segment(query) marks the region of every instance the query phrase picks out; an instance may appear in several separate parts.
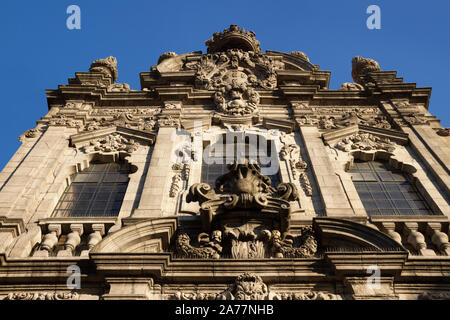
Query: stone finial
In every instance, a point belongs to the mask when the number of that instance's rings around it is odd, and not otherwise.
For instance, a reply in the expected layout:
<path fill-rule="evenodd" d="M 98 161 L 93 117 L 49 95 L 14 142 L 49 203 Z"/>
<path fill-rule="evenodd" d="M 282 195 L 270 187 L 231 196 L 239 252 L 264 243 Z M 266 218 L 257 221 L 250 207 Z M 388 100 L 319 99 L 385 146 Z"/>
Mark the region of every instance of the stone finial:
<path fill-rule="evenodd" d="M 360 84 L 364 84 L 365 81 L 363 80 L 364 76 L 368 74 L 370 72 L 376 71 L 380 71 L 380 67 L 378 63 L 374 60 L 369 58 L 364 58 L 360 56 L 357 56 L 352 59 L 352 77 L 355 82 Z"/>
<path fill-rule="evenodd" d="M 174 52 L 167 52 L 163 53 L 159 58 L 158 61 L 158 65 L 164 61 L 164 60 L 174 57 L 175 57 L 178 55 Z"/>
<path fill-rule="evenodd" d="M 257 53 L 261 53 L 260 43 L 255 38 L 255 33 L 252 31 L 247 31 L 246 32 L 244 28 L 240 28 L 236 25 L 232 24 L 228 29 L 226 29 L 222 32 L 215 32 L 211 38 L 204 43 L 208 48 L 207 53 L 221 52 L 225 52 L 229 49 L 240 49 L 244 51 L 252 51 Z"/>
<path fill-rule="evenodd" d="M 310 61 L 307 55 L 304 53 L 300 51 L 293 51 L 289 54 L 291 55 L 299 57 L 304 60 L 308 61 L 308 62 Z"/>
<path fill-rule="evenodd" d="M 99 59 L 93 62 L 90 67 L 89 72 L 97 72 L 102 73 L 107 76 L 112 78 L 113 82 L 117 81 L 118 76 L 117 63 L 117 59 L 114 57 L 110 56 L 110 57 L 103 59 Z"/>

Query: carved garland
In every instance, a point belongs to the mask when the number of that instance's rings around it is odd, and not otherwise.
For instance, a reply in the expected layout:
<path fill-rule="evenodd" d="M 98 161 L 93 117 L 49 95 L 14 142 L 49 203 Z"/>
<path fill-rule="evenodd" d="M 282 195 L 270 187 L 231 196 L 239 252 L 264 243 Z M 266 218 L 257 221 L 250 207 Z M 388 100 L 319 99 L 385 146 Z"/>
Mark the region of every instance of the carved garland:
<path fill-rule="evenodd" d="M 222 292 L 218 293 L 193 293 L 187 294 L 180 291 L 168 296 L 168 300 L 343 300 L 340 295 L 322 292 L 315 292 L 311 291 L 300 293 L 275 293 L 270 292 L 268 287 L 259 276 L 251 273 L 244 273 L 236 278 L 234 283 L 229 288 Z"/>

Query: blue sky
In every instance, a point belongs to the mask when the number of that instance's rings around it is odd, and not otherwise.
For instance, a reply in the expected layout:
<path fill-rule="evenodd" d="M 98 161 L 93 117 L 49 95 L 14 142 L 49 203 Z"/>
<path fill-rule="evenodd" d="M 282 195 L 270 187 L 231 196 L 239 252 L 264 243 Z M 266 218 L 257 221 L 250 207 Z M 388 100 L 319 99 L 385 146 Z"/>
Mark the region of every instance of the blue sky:
<path fill-rule="evenodd" d="M 67 79 L 74 77 L 75 72 L 87 71 L 92 60 L 112 55 L 118 58 L 119 81 L 129 83 L 132 89 L 140 89 L 139 72 L 148 71 L 163 52 L 174 51 L 179 54 L 199 50 L 206 51 L 204 43 L 214 33 L 235 24 L 254 31 L 264 51 L 268 49 L 285 52 L 302 51 L 308 55 L 312 63 L 320 65 L 320 69 L 332 71 L 330 89 L 337 89 L 344 82 L 351 82 L 351 57 L 359 55 L 377 60 L 383 70 L 396 70 L 405 82 L 415 82 L 420 87 L 433 87 L 429 111 L 440 119 L 443 126 L 450 126 L 450 104 L 446 98 L 449 90 L 447 85 L 450 74 L 450 42 L 449 1 L 372 1 L 358 0 L 336 1 L 273 0 L 245 1 L 173 1 L 58 0 L 22 1 L 0 1 L 0 35 L 2 44 L 0 52 L 0 81 L 3 122 L 0 128 L 1 146 L 0 169 L 7 163 L 19 146 L 18 136 L 35 125 L 35 121 L 47 113 L 45 89 L 56 89 L 59 84 L 67 84 Z M 381 30 L 369 30 L 366 26 L 366 8 L 373 3 L 381 7 Z M 81 30 L 68 30 L 66 26 L 66 8 L 73 3 L 81 8 Z"/>

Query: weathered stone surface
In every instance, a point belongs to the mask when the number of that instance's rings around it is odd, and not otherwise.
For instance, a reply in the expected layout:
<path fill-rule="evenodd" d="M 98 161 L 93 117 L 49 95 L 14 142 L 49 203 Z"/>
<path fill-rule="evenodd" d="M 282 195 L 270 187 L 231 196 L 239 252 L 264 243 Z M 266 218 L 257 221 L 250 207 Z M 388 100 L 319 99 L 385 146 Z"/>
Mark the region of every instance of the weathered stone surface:
<path fill-rule="evenodd" d="M 132 90 L 127 83 L 116 83 L 118 75 L 117 60 L 113 57 L 94 61 L 87 72 L 78 72 L 67 83 L 47 92 L 49 112 L 19 138 L 22 144 L 0 174 L 0 299 L 15 300 L 117 299 L 236 300 L 258 299 L 279 300 L 384 299 L 449 299 L 450 289 L 447 279 L 450 269 L 449 219 L 450 215 L 450 148 L 449 129 L 441 127 L 438 120 L 427 111 L 431 91 L 403 81 L 394 71 L 383 71 L 375 60 L 359 57 L 352 59 L 352 83 L 345 83 L 337 90 L 329 90 L 330 72 L 321 70 L 301 51 L 286 53 L 268 50 L 263 53 L 254 32 L 232 25 L 207 41 L 207 54 L 163 52 L 156 65 L 140 74 L 141 90 Z M 358 189 L 349 170 L 356 162 L 386 161 L 394 175 L 382 175 L 386 188 L 396 185 L 395 177 L 406 177 L 412 189 L 380 192 L 372 175 L 364 178 L 367 190 Z M 104 190 L 117 187 L 114 175 L 105 175 L 100 189 L 100 173 L 94 172 L 86 179 L 96 188 L 77 194 L 76 174 L 90 168 L 92 163 L 121 163 L 129 169 L 126 187 L 114 200 Z M 96 207 L 121 206 L 116 216 L 66 216 L 55 209 L 59 203 L 76 207 L 94 195 Z M 402 207 L 402 216 L 381 208 L 383 215 L 367 215 L 367 197 L 375 198 L 371 205 L 382 206 L 388 201 Z M 67 269 L 81 267 L 82 289 L 67 290 Z M 231 147 L 214 156 L 224 163 L 207 164 L 213 146 Z M 430 214 L 413 214 L 424 204 Z M 424 201 L 412 199 L 416 192 Z M 274 169 L 269 178 L 264 169 Z M 259 137 L 255 146 L 252 137 Z"/>

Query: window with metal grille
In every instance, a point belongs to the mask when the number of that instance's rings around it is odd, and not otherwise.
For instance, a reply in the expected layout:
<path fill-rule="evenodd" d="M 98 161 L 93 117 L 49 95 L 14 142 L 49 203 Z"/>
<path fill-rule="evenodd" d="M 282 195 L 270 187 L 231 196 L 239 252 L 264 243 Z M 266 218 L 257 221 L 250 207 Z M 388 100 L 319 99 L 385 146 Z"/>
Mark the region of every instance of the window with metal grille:
<path fill-rule="evenodd" d="M 131 172 L 126 164 L 112 163 L 91 163 L 89 167 L 82 171 L 74 174 L 71 177 L 72 183 L 67 187 L 59 201 L 54 212 L 54 216 L 67 217 L 90 217 L 117 216 L 120 210 L 129 180 L 128 174 Z"/>
<path fill-rule="evenodd" d="M 270 168 L 275 165 L 277 169 L 279 165 L 273 163 L 274 159 L 271 158 L 271 152 L 272 148 L 275 148 L 273 141 L 268 140 L 266 144 L 265 148 L 258 148 L 259 146 L 250 147 L 248 137 L 245 137 L 245 140 L 235 141 L 231 148 L 234 150 L 230 152 L 229 146 L 224 145 L 223 148 L 213 148 L 214 152 L 207 155 L 208 159 L 207 163 L 203 158 L 202 168 L 201 181 L 214 187 L 216 179 L 222 175 L 228 173 L 227 165 L 238 160 L 242 162 L 244 158 L 248 160 L 257 162 L 261 168 L 261 173 L 264 173 L 265 168 Z M 271 184 L 273 187 L 277 187 L 279 183 L 278 174 L 278 170 L 273 174 L 266 174 L 271 180 Z"/>
<path fill-rule="evenodd" d="M 429 215 L 433 214 L 431 210 L 414 185 L 410 183 L 406 175 L 402 172 L 398 170 L 390 170 L 387 163 L 378 161 L 364 162 L 355 162 L 353 167 L 349 172 L 352 176 L 352 180 L 368 215 Z"/>

